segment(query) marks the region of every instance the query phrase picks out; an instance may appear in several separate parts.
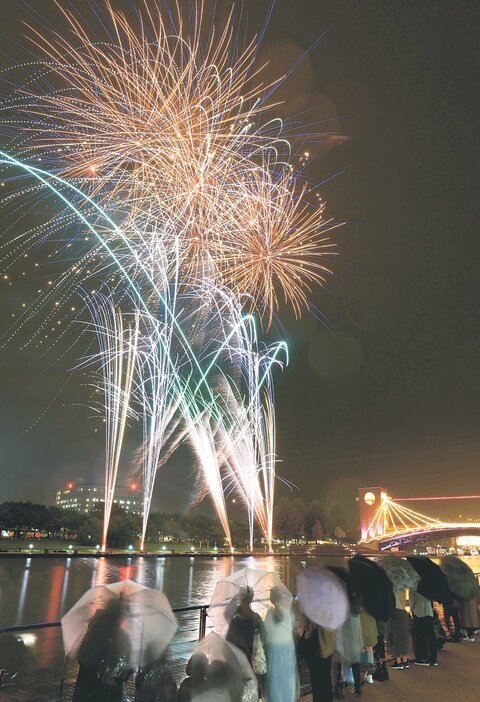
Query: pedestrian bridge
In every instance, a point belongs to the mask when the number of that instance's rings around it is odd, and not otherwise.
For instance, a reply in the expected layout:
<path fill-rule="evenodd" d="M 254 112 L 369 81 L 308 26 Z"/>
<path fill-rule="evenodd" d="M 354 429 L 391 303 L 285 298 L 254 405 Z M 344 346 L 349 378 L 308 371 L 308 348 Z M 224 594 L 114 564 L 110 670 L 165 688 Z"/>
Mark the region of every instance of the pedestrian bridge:
<path fill-rule="evenodd" d="M 359 500 L 362 544 L 376 544 L 382 550 L 387 550 L 393 547 L 400 547 L 408 543 L 421 543 L 436 538 L 440 539 L 462 535 L 480 535 L 480 522 L 447 522 L 422 514 L 404 506 L 401 502 L 416 500 L 420 501 L 435 500 L 480 499 L 478 495 L 467 496 L 432 498 L 405 498 L 401 500 L 393 500 L 384 488 L 360 488 L 359 493 Z"/>

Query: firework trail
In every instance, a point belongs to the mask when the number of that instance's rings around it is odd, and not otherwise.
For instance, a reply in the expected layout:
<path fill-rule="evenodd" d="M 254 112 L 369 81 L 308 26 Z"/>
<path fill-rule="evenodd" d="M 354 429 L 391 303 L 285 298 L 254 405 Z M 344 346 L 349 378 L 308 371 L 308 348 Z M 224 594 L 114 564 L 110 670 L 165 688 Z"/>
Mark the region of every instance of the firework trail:
<path fill-rule="evenodd" d="M 188 24 L 175 4 L 165 21 L 159 6 L 145 2 L 135 24 L 107 3 L 104 25 L 109 27 L 108 41 L 93 40 L 82 19 L 57 5 L 69 25 L 69 33 L 47 35 L 31 31 L 42 58 L 25 66 L 29 79 L 0 104 L 6 147 L 0 154 L 0 163 L 13 170 L 15 187 L 2 204 L 20 213 L 7 230 L 3 259 L 6 266 L 46 241 L 61 241 L 53 257 L 62 264 L 62 272 L 24 313 L 7 336 L 37 318 L 50 325 L 65 300 L 80 292 L 97 330 L 100 352 L 97 359 L 103 380 L 106 427 L 106 499 L 111 504 L 128 417 L 142 417 L 143 437 L 140 459 L 144 490 L 143 545 L 157 471 L 187 434 L 197 457 L 201 483 L 198 494 L 210 493 L 226 535 L 230 539 L 224 493 L 233 486 L 248 507 L 251 546 L 255 518 L 271 547 L 275 469 L 275 420 L 272 373 L 285 344 L 260 352 L 252 316 L 245 311 L 256 312 L 269 327 L 282 299 L 298 314 L 308 305 L 311 287 L 326 282 L 335 250 L 329 234 L 338 224 L 325 216 L 324 204 L 310 201 L 308 186 L 291 165 L 290 147 L 281 120 L 268 118 L 273 85 L 263 85 L 256 62 L 257 39 L 238 51 L 233 13 L 203 38 L 204 6 L 200 0 Z M 44 221 L 32 225 L 29 217 L 40 201 L 45 209 Z M 95 288 L 85 295 L 87 283 Z"/>
<path fill-rule="evenodd" d="M 131 392 L 137 357 L 137 349 L 139 333 L 139 319 L 137 314 L 133 323 L 125 327 L 122 313 L 112 305 L 111 299 L 98 295 L 85 298 L 91 310 L 100 350 L 100 367 L 103 378 L 103 382 L 106 440 L 104 518 L 101 549 L 106 550 L 108 531 L 126 425 L 129 412 Z"/>

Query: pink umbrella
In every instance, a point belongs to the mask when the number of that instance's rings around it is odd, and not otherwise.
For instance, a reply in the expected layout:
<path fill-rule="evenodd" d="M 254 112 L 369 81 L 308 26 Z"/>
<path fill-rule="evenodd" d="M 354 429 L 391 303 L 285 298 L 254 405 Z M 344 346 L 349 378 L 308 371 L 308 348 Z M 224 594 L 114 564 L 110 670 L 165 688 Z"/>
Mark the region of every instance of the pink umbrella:
<path fill-rule="evenodd" d="M 310 620 L 328 630 L 336 630 L 345 622 L 350 612 L 349 603 L 345 587 L 339 579 L 330 571 L 313 567 L 305 570 L 297 576 L 297 589 L 299 601 L 305 613 Z"/>

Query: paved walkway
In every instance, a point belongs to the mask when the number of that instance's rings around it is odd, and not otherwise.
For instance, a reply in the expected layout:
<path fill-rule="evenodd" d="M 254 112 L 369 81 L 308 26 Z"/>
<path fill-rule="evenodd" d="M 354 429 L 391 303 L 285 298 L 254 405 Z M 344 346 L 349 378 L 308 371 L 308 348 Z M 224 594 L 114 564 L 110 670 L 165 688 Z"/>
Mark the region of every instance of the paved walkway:
<path fill-rule="evenodd" d="M 447 644 L 443 650 L 439 652 L 439 666 L 435 668 L 411 665 L 409 670 L 400 671 L 390 670 L 390 681 L 382 683 L 377 681 L 372 685 L 363 686 L 361 699 L 366 702 L 480 702 L 480 640 L 474 643 L 464 642 L 457 644 Z M 359 697 L 349 694 L 344 697 L 345 702 L 349 699 L 353 701 Z M 311 696 L 301 698 L 301 702 L 311 702 Z"/>
<path fill-rule="evenodd" d="M 476 643 L 447 644 L 443 651 L 439 651 L 439 666 L 436 668 L 413 666 L 407 671 L 390 671 L 390 681 L 362 686 L 362 702 L 480 702 L 480 638 Z M 0 690 L 0 702 L 61 702 L 68 702 L 71 698 L 72 686 L 67 684 L 62 699 L 59 694 L 60 682 L 62 671 L 37 671 L 21 676 L 15 687 Z M 344 701 L 359 699 L 355 695 L 346 694 Z M 302 702 L 311 702 L 311 695 L 300 698 Z M 67 680 L 72 676 L 67 674 Z"/>

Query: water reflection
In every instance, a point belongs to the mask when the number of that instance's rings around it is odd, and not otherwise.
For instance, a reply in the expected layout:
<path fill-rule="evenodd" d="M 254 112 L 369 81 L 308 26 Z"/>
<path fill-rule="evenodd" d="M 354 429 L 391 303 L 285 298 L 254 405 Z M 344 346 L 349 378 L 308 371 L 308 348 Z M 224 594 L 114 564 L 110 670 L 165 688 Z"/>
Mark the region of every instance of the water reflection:
<path fill-rule="evenodd" d="M 210 600 L 217 581 L 229 576 L 233 571 L 243 567 L 252 567 L 264 570 L 276 570 L 289 587 L 294 589 L 295 576 L 300 567 L 299 559 L 254 558 L 216 557 L 208 558 L 190 557 L 148 559 L 129 557 L 110 559 L 104 557 L 94 558 L 30 558 L 9 560 L 3 583 L 10 582 L 5 586 L 1 602 L 3 626 L 59 620 L 90 587 L 114 582 L 127 578 L 164 591 L 173 608 L 207 604 Z M 59 629 L 48 629 L 37 634 L 35 649 L 38 653 L 37 665 L 48 667 L 62 662 L 63 654 L 61 633 Z M 198 631 L 198 616 L 184 615 L 179 619 L 181 628 L 178 637 L 190 640 L 196 636 Z"/>
<path fill-rule="evenodd" d="M 165 564 L 165 560 L 162 558 L 157 560 L 156 566 L 155 583 L 155 588 L 163 592 L 164 576 Z"/>
<path fill-rule="evenodd" d="M 105 557 L 101 557 L 101 558 L 97 560 L 97 565 L 95 577 L 95 584 L 96 586 L 105 584 L 107 581 L 107 576 L 108 562 Z"/>
<path fill-rule="evenodd" d="M 146 559 L 143 557 L 139 557 L 137 564 L 137 573 L 134 579 L 141 584 L 148 587 L 151 583 L 149 577 L 150 573 L 147 573 L 146 563 Z"/>
<path fill-rule="evenodd" d="M 71 558 L 67 558 L 66 561 L 65 571 L 62 590 L 60 607 L 60 611 L 62 614 L 65 610 L 65 603 L 68 586 L 70 573 Z"/>
<path fill-rule="evenodd" d="M 192 601 L 192 588 L 193 576 L 194 558 L 190 558 L 190 563 L 188 580 L 187 593 L 187 597 L 188 601 Z"/>
<path fill-rule="evenodd" d="M 26 597 L 30 572 L 31 558 L 27 558 L 26 560 L 19 597 L 16 612 L 16 619 L 15 624 L 18 625 L 22 624 L 23 619 Z"/>

